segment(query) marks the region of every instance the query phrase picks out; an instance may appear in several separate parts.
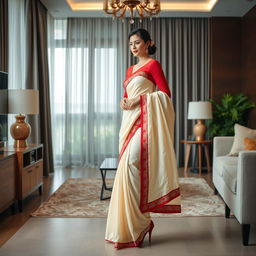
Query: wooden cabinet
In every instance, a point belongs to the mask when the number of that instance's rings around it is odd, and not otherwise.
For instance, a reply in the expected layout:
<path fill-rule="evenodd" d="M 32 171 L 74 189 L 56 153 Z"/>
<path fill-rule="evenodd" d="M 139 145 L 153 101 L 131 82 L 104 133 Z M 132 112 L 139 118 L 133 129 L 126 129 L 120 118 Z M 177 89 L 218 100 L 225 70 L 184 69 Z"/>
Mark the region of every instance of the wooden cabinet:
<path fill-rule="evenodd" d="M 16 154 L 12 152 L 1 152 L 0 155 L 0 212 L 4 211 L 6 209 L 14 203 L 16 199 L 16 187 L 15 189 L 16 183 L 15 184 L 16 178 Z"/>
<path fill-rule="evenodd" d="M 43 148 L 42 144 L 38 145 L 31 145 L 24 149 L 20 149 L 16 151 L 17 157 L 17 169 L 18 173 L 17 182 L 17 198 L 18 202 L 19 210 L 22 211 L 22 200 L 32 192 L 39 188 L 40 195 L 42 194 L 43 176 Z"/>
<path fill-rule="evenodd" d="M 0 212 L 2 206 L 7 205 L 16 200 L 18 200 L 18 206 L 20 211 L 22 211 L 22 207 L 23 199 L 37 189 L 39 190 L 40 195 L 42 194 L 43 176 L 43 144 L 36 144 L 34 145 L 30 145 L 25 148 L 13 148 L 13 146 L 8 146 L 1 148 L 6 159 L 4 163 L 1 167 L 0 176 Z M 6 158 L 8 155 L 12 155 L 12 158 Z"/>

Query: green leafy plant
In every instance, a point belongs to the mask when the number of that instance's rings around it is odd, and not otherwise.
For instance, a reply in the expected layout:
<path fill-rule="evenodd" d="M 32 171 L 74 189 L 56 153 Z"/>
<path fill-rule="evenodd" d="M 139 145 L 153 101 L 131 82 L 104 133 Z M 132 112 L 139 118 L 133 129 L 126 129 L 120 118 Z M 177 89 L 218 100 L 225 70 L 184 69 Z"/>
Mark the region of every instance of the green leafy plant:
<path fill-rule="evenodd" d="M 246 125 L 247 121 L 247 115 L 248 110 L 256 106 L 253 102 L 252 103 L 244 93 L 238 93 L 240 94 L 232 95 L 228 94 L 224 94 L 219 105 L 214 99 L 210 99 L 210 102 L 212 102 L 213 112 L 213 119 L 208 121 L 208 133 L 209 137 L 220 136 L 234 136 L 234 123 L 238 123 L 242 125 Z"/>

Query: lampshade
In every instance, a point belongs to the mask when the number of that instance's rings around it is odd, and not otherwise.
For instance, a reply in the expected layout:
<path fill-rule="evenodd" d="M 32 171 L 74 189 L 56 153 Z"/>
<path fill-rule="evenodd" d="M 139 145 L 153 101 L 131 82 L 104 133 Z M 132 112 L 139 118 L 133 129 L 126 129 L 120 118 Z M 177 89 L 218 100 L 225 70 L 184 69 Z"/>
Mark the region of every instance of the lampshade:
<path fill-rule="evenodd" d="M 196 101 L 194 102 L 189 102 L 188 117 L 188 119 L 196 119 L 200 120 L 207 119 L 212 119 L 212 106 L 211 102 L 207 101 Z"/>
<path fill-rule="evenodd" d="M 39 112 L 39 94 L 38 90 L 26 89 L 11 89 L 9 90 L 8 91 L 8 113 L 13 114 L 38 114 Z"/>

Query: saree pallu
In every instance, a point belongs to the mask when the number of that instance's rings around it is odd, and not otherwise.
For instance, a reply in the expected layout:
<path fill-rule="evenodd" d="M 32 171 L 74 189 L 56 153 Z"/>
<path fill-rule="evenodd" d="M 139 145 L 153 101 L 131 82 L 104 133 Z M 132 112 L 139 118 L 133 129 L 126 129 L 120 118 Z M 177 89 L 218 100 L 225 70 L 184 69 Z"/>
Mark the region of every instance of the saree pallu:
<path fill-rule="evenodd" d="M 160 91 L 155 92 L 155 85 L 148 77 L 146 73 L 142 72 L 128 80 L 126 84 L 126 89 L 130 98 L 140 96 L 140 105 L 132 110 L 124 111 L 122 123 L 119 136 L 119 150 L 120 154 L 118 167 L 113 187 L 112 195 L 109 208 L 106 231 L 106 240 L 115 244 L 116 248 L 134 247 L 138 246 L 149 228 L 151 220 L 149 212 L 166 213 L 177 213 L 181 212 L 180 199 L 180 193 L 175 152 L 173 147 L 174 125 L 174 112 L 172 103 L 169 97 L 164 93 Z"/>

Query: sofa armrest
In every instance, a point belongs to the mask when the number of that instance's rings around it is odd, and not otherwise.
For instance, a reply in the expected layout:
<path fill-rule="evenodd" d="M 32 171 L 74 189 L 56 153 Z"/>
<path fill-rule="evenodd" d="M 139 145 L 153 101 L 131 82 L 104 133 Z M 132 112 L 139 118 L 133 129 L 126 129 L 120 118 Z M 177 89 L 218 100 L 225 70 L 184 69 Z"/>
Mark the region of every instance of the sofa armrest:
<path fill-rule="evenodd" d="M 255 202 L 256 194 L 256 151 L 239 151 L 238 163 L 237 184 L 237 194 L 240 198 L 239 199 L 241 203 L 241 219 L 242 223 L 246 223 L 246 222 L 250 223 L 251 221 L 256 222 L 255 215 L 256 217 L 256 206 Z"/>
<path fill-rule="evenodd" d="M 218 156 L 222 156 L 227 155 L 230 151 L 233 143 L 234 137 L 232 136 L 222 136 L 220 137 L 214 137 L 213 144 L 213 159 Z"/>

